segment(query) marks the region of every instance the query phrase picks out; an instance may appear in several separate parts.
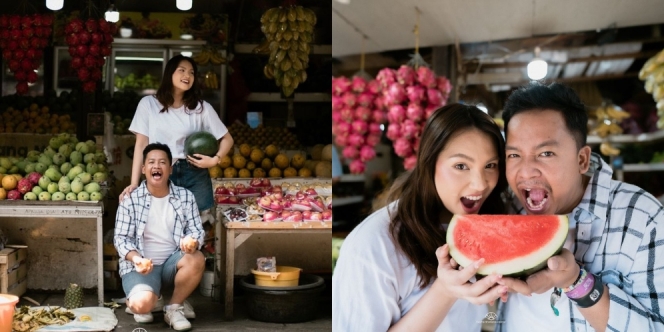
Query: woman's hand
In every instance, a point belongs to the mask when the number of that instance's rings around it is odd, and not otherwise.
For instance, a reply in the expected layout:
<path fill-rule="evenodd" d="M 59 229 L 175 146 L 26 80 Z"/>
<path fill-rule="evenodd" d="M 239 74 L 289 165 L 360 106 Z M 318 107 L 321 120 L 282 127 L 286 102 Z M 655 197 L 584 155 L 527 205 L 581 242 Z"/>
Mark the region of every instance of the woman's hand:
<path fill-rule="evenodd" d="M 137 186 L 132 184 L 131 184 L 125 188 L 121 193 L 119 197 L 119 201 L 121 201 L 126 197 L 128 197 L 131 192 L 135 189 L 137 188 Z"/>
<path fill-rule="evenodd" d="M 484 261 L 483 258 L 462 269 L 457 270 L 458 264 L 449 255 L 449 246 L 446 244 L 436 250 L 436 254 L 439 264 L 437 271 L 438 279 L 434 282 L 439 283 L 445 294 L 452 297 L 466 300 L 477 305 L 491 303 L 498 298 L 502 298 L 506 302 L 506 295 L 508 290 L 508 286 L 496 284 L 503 276 L 494 274 L 483 278 L 473 283 L 468 282 L 475 274 Z"/>
<path fill-rule="evenodd" d="M 210 157 L 200 154 L 194 154 L 193 156 L 189 155 L 187 156 L 187 160 L 190 164 L 199 168 L 210 168 L 216 165 L 219 161 L 218 157 L 216 156 Z"/>

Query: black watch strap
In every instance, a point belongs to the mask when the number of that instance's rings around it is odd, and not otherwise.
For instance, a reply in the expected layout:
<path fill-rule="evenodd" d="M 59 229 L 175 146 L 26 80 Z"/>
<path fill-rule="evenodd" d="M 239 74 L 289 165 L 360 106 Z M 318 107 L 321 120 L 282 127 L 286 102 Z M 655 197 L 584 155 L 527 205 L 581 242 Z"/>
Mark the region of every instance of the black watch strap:
<path fill-rule="evenodd" d="M 575 299 L 569 299 L 577 304 L 576 305 L 580 308 L 588 308 L 594 306 L 601 298 L 603 294 L 604 290 L 604 285 L 601 280 L 601 276 L 594 274 L 594 283 L 593 287 L 589 293 L 581 298 Z"/>

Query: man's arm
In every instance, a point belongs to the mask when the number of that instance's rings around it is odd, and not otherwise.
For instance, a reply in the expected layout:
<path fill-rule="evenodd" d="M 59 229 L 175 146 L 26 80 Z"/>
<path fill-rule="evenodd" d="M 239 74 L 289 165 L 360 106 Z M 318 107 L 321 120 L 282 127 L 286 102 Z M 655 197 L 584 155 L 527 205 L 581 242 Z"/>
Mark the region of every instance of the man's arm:
<path fill-rule="evenodd" d="M 133 251 L 138 254 L 135 242 L 135 225 L 131 220 L 131 214 L 130 209 L 131 199 L 126 199 L 120 202 L 116 215 L 116 222 L 114 232 L 114 245 L 120 257 L 132 261 L 128 255 Z"/>

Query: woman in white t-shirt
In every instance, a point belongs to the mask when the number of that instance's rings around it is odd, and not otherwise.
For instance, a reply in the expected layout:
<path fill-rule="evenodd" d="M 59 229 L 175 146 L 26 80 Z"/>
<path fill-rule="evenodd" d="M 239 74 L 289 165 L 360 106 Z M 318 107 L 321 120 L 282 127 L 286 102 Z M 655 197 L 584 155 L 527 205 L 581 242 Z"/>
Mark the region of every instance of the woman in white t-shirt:
<path fill-rule="evenodd" d="M 183 187 L 193 192 L 200 212 L 208 211 L 214 204 L 212 185 L 207 168 L 213 167 L 230 151 L 234 142 L 228 130 L 210 104 L 202 100 L 200 84 L 196 80 L 198 69 L 193 59 L 177 54 L 167 62 L 160 87 L 155 96 L 146 96 L 140 101 L 129 129 L 136 137 L 130 185 L 124 189 L 120 196 L 120 201 L 138 186 L 141 177 L 142 151 L 148 144 L 158 142 L 168 145 L 173 155 L 173 171 L 170 179 L 175 185 Z M 184 152 L 184 143 L 187 136 L 197 131 L 206 131 L 212 133 L 219 143 L 218 151 L 214 157 L 197 154 L 187 157 Z"/>
<path fill-rule="evenodd" d="M 500 194 L 506 189 L 504 140 L 498 127 L 489 116 L 473 106 L 451 104 L 435 111 L 428 120 L 422 134 L 415 168 L 398 179 L 392 187 L 388 200 L 389 205 L 375 212 L 355 228 L 344 241 L 333 276 L 333 331 L 479 331 L 488 310 L 486 304 L 499 298 L 506 299 L 507 288 L 496 283 L 502 277 L 494 274 L 471 284 L 482 259 L 461 270 L 450 256 L 446 243 L 446 227 L 453 214 L 503 214 L 505 209 Z"/>

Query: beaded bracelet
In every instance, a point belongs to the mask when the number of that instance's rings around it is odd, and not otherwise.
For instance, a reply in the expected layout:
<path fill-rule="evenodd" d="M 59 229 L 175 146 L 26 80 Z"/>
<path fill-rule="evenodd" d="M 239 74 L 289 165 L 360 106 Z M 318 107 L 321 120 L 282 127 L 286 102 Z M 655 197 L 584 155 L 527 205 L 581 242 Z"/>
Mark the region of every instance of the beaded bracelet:
<path fill-rule="evenodd" d="M 573 290 L 584 281 L 588 274 L 586 270 L 582 267 L 580 266 L 579 276 L 578 277 L 575 282 L 569 286 L 561 289 L 566 293 L 567 293 Z"/>

